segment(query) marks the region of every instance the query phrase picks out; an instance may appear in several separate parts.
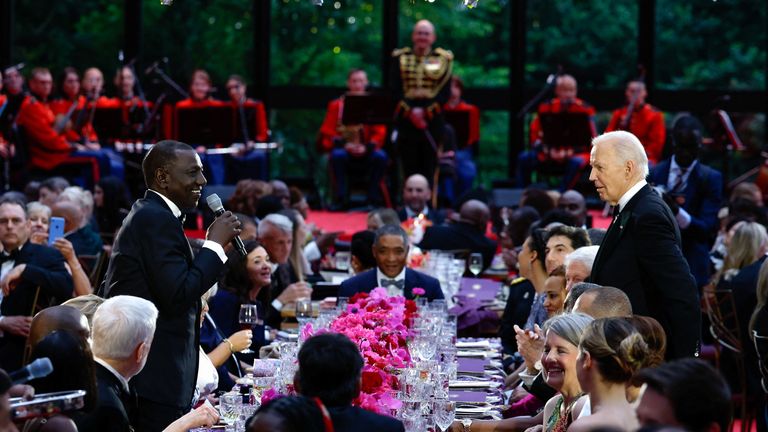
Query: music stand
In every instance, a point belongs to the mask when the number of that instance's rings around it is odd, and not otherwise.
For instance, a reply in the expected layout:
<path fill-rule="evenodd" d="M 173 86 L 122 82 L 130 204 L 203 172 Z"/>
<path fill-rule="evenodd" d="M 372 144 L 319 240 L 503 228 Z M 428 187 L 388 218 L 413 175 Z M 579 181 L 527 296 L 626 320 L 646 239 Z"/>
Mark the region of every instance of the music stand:
<path fill-rule="evenodd" d="M 123 138 L 123 116 L 122 107 L 97 107 L 94 112 L 93 125 L 100 142 L 103 145 L 113 144 L 117 140 Z"/>
<path fill-rule="evenodd" d="M 233 142 L 232 128 L 233 122 L 233 111 L 231 107 L 227 105 L 225 106 L 214 106 L 198 108 L 178 108 L 176 111 L 177 129 L 177 139 L 182 142 L 188 143 L 192 145 L 214 146 L 218 144 L 223 144 L 228 145 Z"/>
<path fill-rule="evenodd" d="M 469 133 L 470 111 L 444 111 L 444 117 L 446 122 L 451 125 L 454 131 L 454 135 L 457 149 L 465 149 L 469 144 Z"/>
<path fill-rule="evenodd" d="M 346 95 L 344 99 L 344 108 L 342 118 L 342 124 L 346 125 L 367 124 L 388 124 L 392 121 L 394 109 L 394 105 L 390 96 L 382 94 L 367 94 L 363 95 Z"/>
<path fill-rule="evenodd" d="M 592 139 L 592 131 L 590 119 L 587 113 L 567 113 L 549 113 L 539 114 L 540 121 L 543 135 L 542 141 L 547 148 L 564 148 L 573 149 L 574 153 L 580 153 L 588 150 Z"/>

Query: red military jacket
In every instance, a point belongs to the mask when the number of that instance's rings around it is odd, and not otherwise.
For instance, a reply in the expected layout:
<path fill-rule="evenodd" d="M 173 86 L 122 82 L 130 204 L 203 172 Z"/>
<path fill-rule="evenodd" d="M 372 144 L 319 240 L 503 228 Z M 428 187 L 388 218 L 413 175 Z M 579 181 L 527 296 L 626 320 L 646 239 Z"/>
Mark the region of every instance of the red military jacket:
<path fill-rule="evenodd" d="M 649 161 L 655 164 L 661 160 L 665 142 L 666 134 L 663 113 L 659 111 L 654 107 L 649 104 L 643 104 L 640 108 L 633 111 L 630 121 L 629 127 L 629 131 L 637 137 L 645 148 Z M 619 130 L 623 119 L 626 115 L 628 106 L 615 110 L 605 131 L 607 132 Z"/>
<path fill-rule="evenodd" d="M 592 133 L 593 137 L 597 135 L 594 121 L 595 111 L 594 107 L 579 98 L 575 98 L 571 103 L 567 105 L 567 112 L 574 113 L 586 113 L 590 118 Z M 565 106 L 559 98 L 554 98 L 549 101 L 540 104 L 537 111 L 540 114 L 558 113 L 563 112 L 563 107 Z M 543 135 L 538 114 L 530 124 L 530 141 L 531 146 L 542 138 Z"/>
<path fill-rule="evenodd" d="M 31 166 L 39 169 L 50 170 L 66 160 L 72 152 L 72 148 L 64 136 L 57 133 L 53 128 L 55 116 L 48 104 L 40 102 L 33 96 L 26 96 L 20 107 L 16 121 L 19 126 L 23 128 L 30 159 Z"/>
<path fill-rule="evenodd" d="M 329 102 L 324 120 L 319 133 L 318 146 L 320 151 L 325 152 L 330 152 L 334 146 L 333 139 L 341 136 L 339 129 L 343 113 L 344 100 L 343 96 Z M 386 135 L 386 127 L 383 125 L 363 125 L 363 143 L 372 143 L 377 150 L 383 147 Z"/>

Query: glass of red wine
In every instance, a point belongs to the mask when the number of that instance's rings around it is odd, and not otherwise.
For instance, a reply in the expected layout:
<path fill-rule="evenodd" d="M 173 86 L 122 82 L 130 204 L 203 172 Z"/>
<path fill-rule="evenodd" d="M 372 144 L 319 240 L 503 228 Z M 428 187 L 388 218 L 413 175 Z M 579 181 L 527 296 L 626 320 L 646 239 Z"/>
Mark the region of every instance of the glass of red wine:
<path fill-rule="evenodd" d="M 239 316 L 239 321 L 242 330 L 250 330 L 254 325 L 258 324 L 258 315 L 257 306 L 252 304 L 242 304 L 240 309 Z M 246 349 L 240 352 L 246 354 L 255 353 L 250 348 L 246 348 Z"/>

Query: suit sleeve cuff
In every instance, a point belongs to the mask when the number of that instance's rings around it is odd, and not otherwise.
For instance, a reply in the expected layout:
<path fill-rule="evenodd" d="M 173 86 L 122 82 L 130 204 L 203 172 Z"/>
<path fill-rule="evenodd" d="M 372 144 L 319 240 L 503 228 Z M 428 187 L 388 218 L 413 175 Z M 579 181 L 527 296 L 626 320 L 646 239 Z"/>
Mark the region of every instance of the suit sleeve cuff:
<path fill-rule="evenodd" d="M 678 223 L 680 229 L 685 229 L 689 226 L 691 222 L 691 215 L 682 208 L 679 208 L 679 210 L 676 216 L 676 219 Z"/>
<path fill-rule="evenodd" d="M 223 263 L 227 263 L 227 257 L 222 246 L 218 243 L 213 241 L 207 240 L 203 244 L 203 248 L 207 248 L 216 253 L 222 262 Z"/>

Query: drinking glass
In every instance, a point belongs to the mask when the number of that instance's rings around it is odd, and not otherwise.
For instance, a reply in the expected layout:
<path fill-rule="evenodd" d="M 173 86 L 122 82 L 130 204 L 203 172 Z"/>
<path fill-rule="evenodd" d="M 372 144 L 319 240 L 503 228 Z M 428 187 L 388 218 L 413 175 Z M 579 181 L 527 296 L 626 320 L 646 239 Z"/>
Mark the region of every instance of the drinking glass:
<path fill-rule="evenodd" d="M 242 304 L 240 309 L 239 316 L 239 322 L 243 330 L 251 329 L 254 325 L 258 324 L 258 313 L 257 306 L 252 304 Z M 248 347 L 240 353 L 249 354 L 255 353 Z"/>
<path fill-rule="evenodd" d="M 433 405 L 434 420 L 438 427 L 443 431 L 447 431 L 455 419 L 455 402 L 445 399 L 435 399 Z"/>
<path fill-rule="evenodd" d="M 349 301 L 349 297 L 337 297 L 337 303 L 336 307 L 339 313 L 341 313 L 346 312 Z"/>
<path fill-rule="evenodd" d="M 346 251 L 337 251 L 334 258 L 335 260 L 335 266 L 337 270 L 345 272 L 349 270 L 350 266 L 351 258 L 351 253 Z"/>
<path fill-rule="evenodd" d="M 307 324 L 312 318 L 313 306 L 310 298 L 301 298 L 296 301 L 296 318 L 300 325 L 300 328 Z"/>
<path fill-rule="evenodd" d="M 469 258 L 468 264 L 470 272 L 476 277 L 481 273 L 483 266 L 483 261 L 482 254 L 478 253 L 472 253 Z"/>
<path fill-rule="evenodd" d="M 219 401 L 220 405 L 220 413 L 222 421 L 228 424 L 233 424 L 239 416 L 239 408 L 242 403 L 242 398 L 240 394 L 236 393 L 226 393 L 221 396 Z"/>

